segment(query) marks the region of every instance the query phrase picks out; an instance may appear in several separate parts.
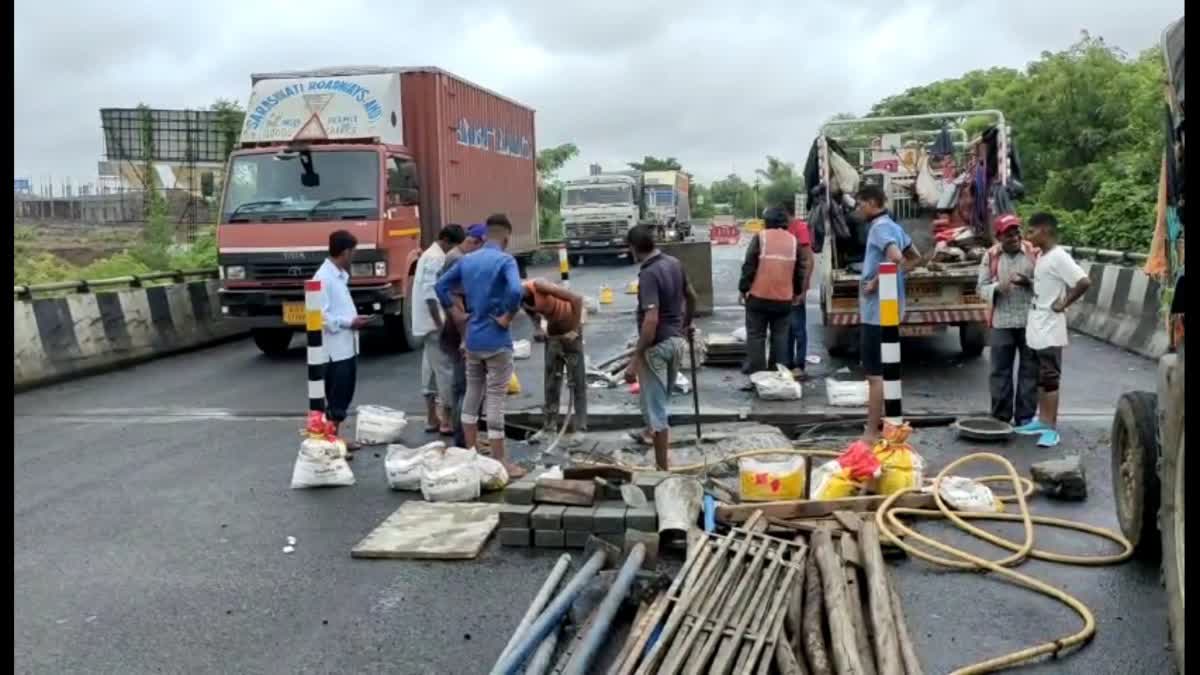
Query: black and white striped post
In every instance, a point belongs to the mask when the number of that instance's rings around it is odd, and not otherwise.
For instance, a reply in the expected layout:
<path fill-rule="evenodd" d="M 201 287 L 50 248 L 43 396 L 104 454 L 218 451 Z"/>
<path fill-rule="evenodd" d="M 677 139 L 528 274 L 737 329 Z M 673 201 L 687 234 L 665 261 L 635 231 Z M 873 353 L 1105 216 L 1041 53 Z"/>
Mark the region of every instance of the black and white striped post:
<path fill-rule="evenodd" d="M 307 387 L 310 412 L 325 412 L 324 387 L 323 379 L 324 375 L 325 356 L 322 337 L 322 282 L 318 280 L 310 280 L 305 282 L 305 295 L 307 350 L 307 366 L 308 370 Z"/>
<path fill-rule="evenodd" d="M 566 246 L 564 245 L 559 247 L 558 254 L 561 280 L 564 287 L 569 286 L 569 267 L 568 252 Z"/>
<path fill-rule="evenodd" d="M 902 423 L 902 399 L 900 343 L 899 327 L 901 320 L 898 293 L 898 269 L 895 263 L 888 262 L 879 264 L 878 286 L 880 309 L 881 343 L 881 357 L 883 381 L 884 419 L 891 424 L 898 425 Z"/>

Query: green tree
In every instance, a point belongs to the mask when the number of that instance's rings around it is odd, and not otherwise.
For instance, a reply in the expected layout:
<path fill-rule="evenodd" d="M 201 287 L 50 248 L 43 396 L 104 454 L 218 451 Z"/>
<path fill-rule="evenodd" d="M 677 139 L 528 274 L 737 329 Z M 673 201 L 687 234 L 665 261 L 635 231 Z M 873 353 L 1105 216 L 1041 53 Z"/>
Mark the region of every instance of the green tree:
<path fill-rule="evenodd" d="M 757 169 L 756 174 L 766 183 L 760 189 L 759 199 L 761 208 L 793 203 L 795 195 L 804 190 L 803 178 L 796 173 L 794 164 L 784 161 L 772 156 L 768 156 L 766 169 Z"/>
<path fill-rule="evenodd" d="M 567 143 L 544 149 L 539 152 L 536 159 L 538 177 L 539 224 L 542 241 L 556 241 L 562 239 L 562 224 L 560 209 L 562 182 L 558 180 L 557 173 L 569 161 L 579 154 L 577 146 L 572 143 Z"/>
<path fill-rule="evenodd" d="M 682 166 L 676 158 L 670 157 L 662 159 L 651 156 L 645 156 L 641 162 L 629 162 L 628 166 L 636 170 L 645 172 L 651 171 L 682 170 Z"/>

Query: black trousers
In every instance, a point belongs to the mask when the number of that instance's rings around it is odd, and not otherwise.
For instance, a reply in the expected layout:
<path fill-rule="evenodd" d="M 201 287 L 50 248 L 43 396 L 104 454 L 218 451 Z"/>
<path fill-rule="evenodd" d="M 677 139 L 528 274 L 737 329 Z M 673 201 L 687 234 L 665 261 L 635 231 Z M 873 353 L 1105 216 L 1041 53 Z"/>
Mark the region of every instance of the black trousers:
<path fill-rule="evenodd" d="M 752 373 L 775 368 L 776 364 L 791 366 L 788 354 L 788 343 L 790 335 L 790 305 L 780 309 L 761 307 L 746 307 L 747 354 L 748 370 Z M 770 335 L 770 353 L 768 358 L 766 348 L 768 331 Z"/>
<path fill-rule="evenodd" d="M 992 328 L 990 338 L 990 353 L 991 367 L 990 380 L 991 412 L 993 417 L 1006 422 L 1014 421 L 1020 424 L 1026 423 L 1035 416 L 1037 408 L 1038 361 L 1034 353 L 1026 345 L 1025 328 Z M 1014 394 L 1014 368 L 1017 376 Z M 1014 367 L 1019 357 L 1019 367 Z"/>
<path fill-rule="evenodd" d="M 339 424 L 345 420 L 354 395 L 356 384 L 357 356 L 339 361 L 332 361 L 325 364 L 324 380 L 326 403 L 326 416 L 330 421 Z"/>

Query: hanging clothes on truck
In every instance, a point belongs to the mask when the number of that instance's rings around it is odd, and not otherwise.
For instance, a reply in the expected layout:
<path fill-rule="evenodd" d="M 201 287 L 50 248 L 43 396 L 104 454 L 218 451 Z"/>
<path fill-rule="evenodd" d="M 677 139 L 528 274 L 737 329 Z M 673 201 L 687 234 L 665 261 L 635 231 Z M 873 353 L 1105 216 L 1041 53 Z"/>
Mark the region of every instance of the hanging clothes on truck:
<path fill-rule="evenodd" d="M 943 157 L 952 156 L 954 152 L 954 146 L 948 126 L 944 124 L 943 125 L 929 152 L 932 157 Z"/>

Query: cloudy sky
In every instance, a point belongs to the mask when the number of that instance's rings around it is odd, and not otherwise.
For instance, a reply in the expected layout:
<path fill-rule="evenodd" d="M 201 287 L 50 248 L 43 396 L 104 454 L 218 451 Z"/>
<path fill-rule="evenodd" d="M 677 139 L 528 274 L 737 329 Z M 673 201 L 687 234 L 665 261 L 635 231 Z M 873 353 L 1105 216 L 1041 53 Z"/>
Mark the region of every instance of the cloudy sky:
<path fill-rule="evenodd" d="M 250 72 L 351 64 L 440 66 L 535 107 L 539 147 L 574 141 L 583 153 L 566 171 L 584 173 L 590 161 L 612 167 L 647 154 L 677 157 L 705 183 L 734 171 L 748 177 L 768 153 L 801 163 L 818 124 L 836 112 L 862 113 L 878 99 L 916 85 L 995 65 L 1021 67 L 1044 51 L 1066 48 L 1085 29 L 1132 53 L 1156 44 L 1164 25 L 1183 14 L 1183 0 L 1145 0 L 1141 3 L 1097 3 L 1090 0 L 1011 0 L 985 3 L 942 0 L 799 2 L 750 0 L 742 10 L 729 1 L 623 0 L 584 2 L 537 0 L 444 0 L 440 2 L 261 0 L 190 3 L 121 2 L 15 0 L 15 173 L 39 184 L 49 178 L 93 182 L 103 152 L 98 108 L 146 105 L 164 108 L 205 107 L 218 97 L 247 100 Z"/>

